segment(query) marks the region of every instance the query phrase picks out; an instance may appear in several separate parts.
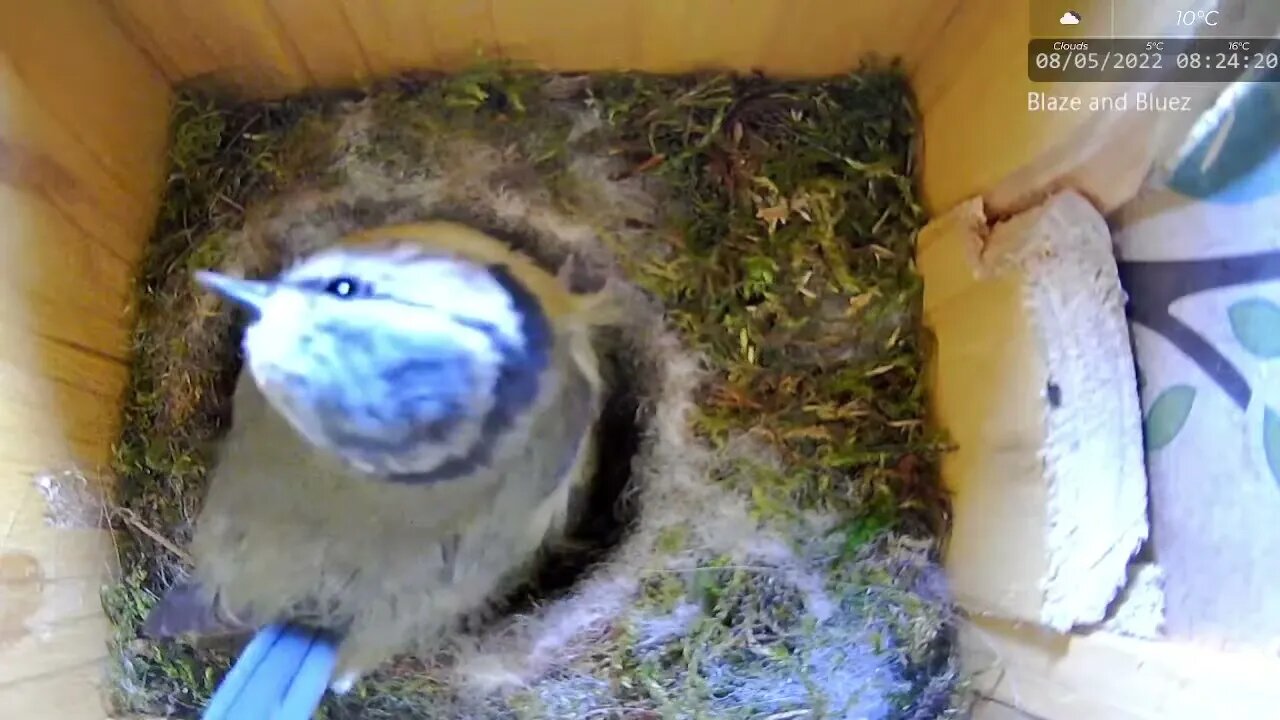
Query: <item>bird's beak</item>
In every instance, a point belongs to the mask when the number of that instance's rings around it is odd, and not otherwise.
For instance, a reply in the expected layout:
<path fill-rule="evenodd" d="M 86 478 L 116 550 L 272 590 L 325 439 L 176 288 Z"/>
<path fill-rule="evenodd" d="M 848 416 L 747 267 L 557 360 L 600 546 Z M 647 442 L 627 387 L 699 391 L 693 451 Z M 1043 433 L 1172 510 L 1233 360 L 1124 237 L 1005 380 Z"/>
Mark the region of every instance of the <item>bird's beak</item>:
<path fill-rule="evenodd" d="M 255 319 L 261 315 L 264 302 L 274 291 L 274 285 L 269 282 L 244 280 L 209 271 L 196 271 L 194 275 L 196 281 L 204 287 L 240 305 L 250 312 Z"/>

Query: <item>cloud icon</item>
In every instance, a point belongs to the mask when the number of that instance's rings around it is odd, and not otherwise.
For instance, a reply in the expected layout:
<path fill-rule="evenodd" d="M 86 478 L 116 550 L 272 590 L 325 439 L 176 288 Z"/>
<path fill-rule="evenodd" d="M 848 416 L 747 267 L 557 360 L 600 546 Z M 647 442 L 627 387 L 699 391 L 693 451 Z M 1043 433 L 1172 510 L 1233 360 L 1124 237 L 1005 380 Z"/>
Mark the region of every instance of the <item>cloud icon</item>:
<path fill-rule="evenodd" d="M 1074 11 L 1066 11 L 1059 19 L 1059 23 L 1062 25 L 1076 25 L 1081 22 L 1081 18 L 1080 14 Z"/>

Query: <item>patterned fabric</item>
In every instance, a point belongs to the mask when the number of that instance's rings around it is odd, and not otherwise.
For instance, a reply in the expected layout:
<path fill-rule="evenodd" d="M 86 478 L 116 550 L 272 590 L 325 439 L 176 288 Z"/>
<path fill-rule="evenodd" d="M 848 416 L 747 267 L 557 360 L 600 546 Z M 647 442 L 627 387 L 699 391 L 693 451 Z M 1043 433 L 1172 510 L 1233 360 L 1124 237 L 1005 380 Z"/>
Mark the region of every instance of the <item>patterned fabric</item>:
<path fill-rule="evenodd" d="M 1153 182 L 1114 217 L 1120 277 L 1126 292 L 1144 415 L 1155 560 L 1170 571 L 1166 585 L 1170 634 L 1228 641 L 1280 639 L 1280 620 L 1269 609 L 1266 588 L 1280 564 L 1280 533 L 1270 531 L 1280 519 L 1280 84 L 1256 84 L 1248 87 L 1174 168 L 1166 183 Z"/>
<path fill-rule="evenodd" d="M 1280 356 L 1280 196 L 1280 86 L 1260 84 L 1252 87 L 1218 124 L 1218 131 L 1207 133 L 1174 170 L 1166 187 L 1149 188 L 1123 215 L 1138 222 L 1124 223 L 1118 236 L 1121 280 L 1130 297 L 1129 310 L 1132 322 L 1156 334 L 1190 362 L 1243 414 L 1256 405 L 1260 411 L 1262 456 L 1280 492 L 1280 402 L 1255 397 L 1271 380 L 1268 363 Z M 1157 452 L 1174 441 L 1185 425 L 1203 389 L 1191 381 L 1144 388 L 1147 451 Z M 1139 366 L 1150 355 L 1139 350 Z M 1150 373 L 1141 373 L 1148 382 L 1155 380 Z"/>

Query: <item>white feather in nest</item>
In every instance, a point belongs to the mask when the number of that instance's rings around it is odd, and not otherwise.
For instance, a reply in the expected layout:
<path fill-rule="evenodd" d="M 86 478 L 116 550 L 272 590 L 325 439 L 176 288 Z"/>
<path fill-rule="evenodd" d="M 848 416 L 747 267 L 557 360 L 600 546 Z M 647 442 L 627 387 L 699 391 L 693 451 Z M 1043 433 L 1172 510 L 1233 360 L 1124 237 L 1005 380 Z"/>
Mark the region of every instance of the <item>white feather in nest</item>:
<path fill-rule="evenodd" d="M 837 550 L 826 534 L 835 520 L 815 515 L 799 528 L 769 527 L 753 518 L 746 498 L 719 481 L 743 455 L 778 462 L 748 438 L 715 453 L 691 433 L 689 420 L 703 373 L 700 358 L 668 329 L 661 308 L 623 278 L 620 252 L 635 258 L 660 251 L 652 236 L 672 202 L 652 178 L 641 175 L 619 178 L 617 158 L 580 151 L 568 165 L 569 178 L 555 193 L 516 151 L 459 135 L 434 137 L 422 156 L 385 162 L 385 152 L 371 152 L 376 120 L 368 100 L 346 107 L 333 166 L 345 180 L 336 188 L 301 190 L 250 208 L 242 231 L 207 238 L 220 271 L 247 276 L 266 276 L 356 228 L 450 216 L 534 240 L 528 254 L 554 268 L 571 255 L 597 283 L 607 278 L 629 310 L 618 324 L 621 347 L 612 348 L 638 399 L 639 450 L 633 458 L 605 458 L 608 463 L 631 463 L 630 502 L 640 509 L 636 521 L 605 561 L 585 571 L 569 590 L 522 614 L 499 616 L 475 632 L 449 638 L 440 668 L 452 691 L 441 716 L 469 718 L 504 716 L 518 709 L 533 717 L 623 717 L 633 692 L 601 658 L 624 650 L 629 661 L 673 676 L 692 676 L 712 716 L 893 718 L 895 697 L 910 691 L 916 678 L 905 677 L 898 653 L 883 652 L 894 640 L 865 615 L 867 602 L 897 603 L 941 617 L 948 607 L 926 544 L 892 539 L 879 547 L 876 565 L 884 578 L 883 599 L 834 596 L 822 562 Z M 646 598 L 646 584 L 662 580 L 692 585 L 713 561 L 748 570 L 758 590 L 802 615 L 791 620 L 807 629 L 785 640 L 760 637 L 749 658 L 709 655 L 693 660 L 672 651 L 696 643 L 705 608 L 686 598 L 661 607 Z M 166 319 L 184 326 L 190 356 L 217 356 L 212 346 L 231 342 L 231 324 L 209 295 L 196 294 L 191 315 Z M 571 137 L 588 138 L 601 124 L 590 111 L 580 111 Z M 667 702 L 673 716 L 683 717 L 679 697 Z"/>

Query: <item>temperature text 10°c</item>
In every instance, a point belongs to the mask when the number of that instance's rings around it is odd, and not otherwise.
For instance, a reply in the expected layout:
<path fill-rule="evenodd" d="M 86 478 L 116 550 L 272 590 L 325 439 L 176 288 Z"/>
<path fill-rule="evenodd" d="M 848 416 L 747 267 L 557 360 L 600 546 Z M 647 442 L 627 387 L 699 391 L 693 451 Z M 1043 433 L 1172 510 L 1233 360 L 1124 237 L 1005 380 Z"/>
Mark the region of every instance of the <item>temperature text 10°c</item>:
<path fill-rule="evenodd" d="M 1177 20 L 1176 24 L 1180 27 L 1191 27 L 1202 26 L 1217 27 L 1219 19 L 1219 11 L 1215 10 L 1206 11 L 1202 10 L 1175 10 Z"/>

